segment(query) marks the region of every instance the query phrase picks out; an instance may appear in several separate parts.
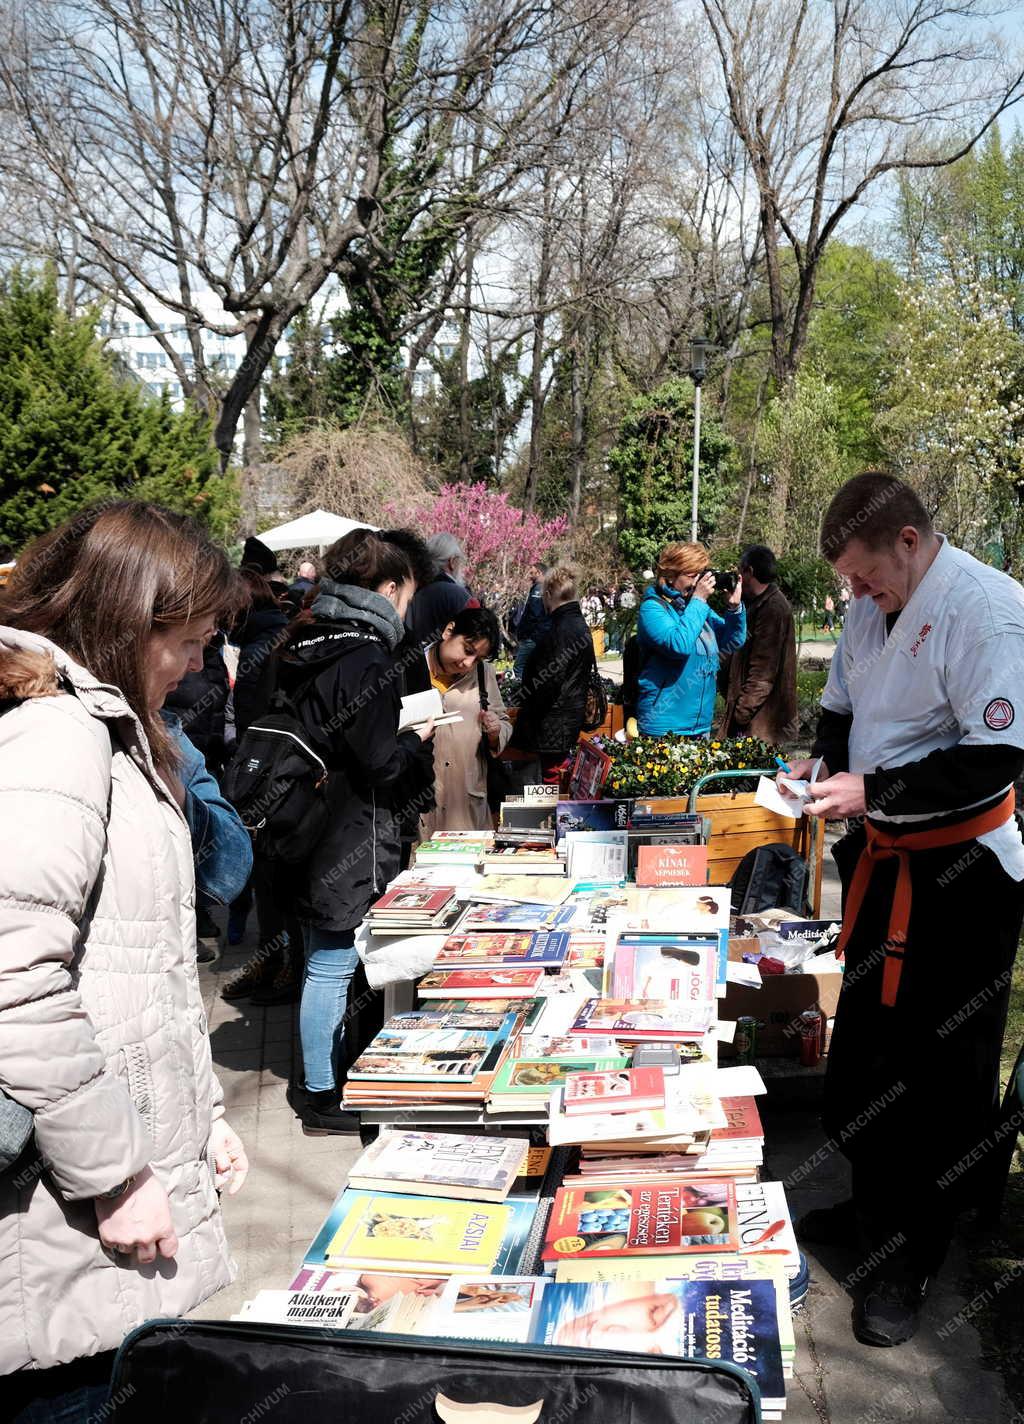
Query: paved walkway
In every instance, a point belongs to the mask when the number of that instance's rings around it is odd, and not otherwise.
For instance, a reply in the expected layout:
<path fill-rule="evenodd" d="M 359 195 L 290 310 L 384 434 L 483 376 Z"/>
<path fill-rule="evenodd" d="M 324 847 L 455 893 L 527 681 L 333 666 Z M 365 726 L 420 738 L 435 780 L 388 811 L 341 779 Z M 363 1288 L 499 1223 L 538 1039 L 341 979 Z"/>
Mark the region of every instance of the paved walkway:
<path fill-rule="evenodd" d="M 254 947 L 251 933 L 245 944 L 202 972 L 215 1062 L 224 1087 L 229 1120 L 244 1139 L 251 1161 L 251 1176 L 238 1198 L 224 1198 L 226 1225 L 239 1267 L 238 1281 L 194 1313 L 224 1319 L 259 1288 L 286 1286 L 361 1147 L 355 1138 L 304 1136 L 284 1097 L 297 1036 L 292 1007 L 261 1009 L 223 1003 L 216 990 Z M 887 1424 L 891 1421 L 919 1421 L 923 1424 L 1021 1424 L 998 1375 L 981 1364 L 978 1332 L 960 1314 L 969 1303 L 958 1287 L 968 1271 L 963 1247 L 958 1245 L 930 1299 L 924 1328 L 912 1342 L 896 1350 L 873 1350 L 857 1344 L 850 1331 L 851 1299 L 844 1286 L 852 1262 L 824 1254 L 812 1263 L 812 1284 L 805 1309 L 797 1314 L 797 1376 L 789 1388 L 788 1424 Z M 834 1152 L 804 1178 L 799 1168 L 824 1146 L 814 1100 L 819 1083 L 801 1083 L 797 1098 L 791 1081 L 779 1080 L 762 1103 L 766 1129 L 766 1176 L 784 1180 L 793 1173 L 802 1180 L 789 1193 L 794 1215 L 847 1195 L 845 1164 Z M 838 914 L 838 886 L 831 858 L 826 861 L 822 914 Z"/>

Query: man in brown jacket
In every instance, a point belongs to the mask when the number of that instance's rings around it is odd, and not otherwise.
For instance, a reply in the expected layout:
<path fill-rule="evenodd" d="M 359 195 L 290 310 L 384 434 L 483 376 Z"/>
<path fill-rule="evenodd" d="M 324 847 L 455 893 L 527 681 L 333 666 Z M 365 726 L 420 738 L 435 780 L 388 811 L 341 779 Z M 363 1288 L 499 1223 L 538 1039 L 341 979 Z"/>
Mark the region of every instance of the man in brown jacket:
<path fill-rule="evenodd" d="M 795 740 L 798 729 L 796 686 L 796 651 L 794 622 L 791 606 L 775 582 L 776 557 L 766 546 L 750 546 L 742 553 L 739 564 L 747 623 L 747 637 L 744 646 L 730 656 L 722 733 L 726 736 L 752 735 L 771 743 L 783 743 Z"/>

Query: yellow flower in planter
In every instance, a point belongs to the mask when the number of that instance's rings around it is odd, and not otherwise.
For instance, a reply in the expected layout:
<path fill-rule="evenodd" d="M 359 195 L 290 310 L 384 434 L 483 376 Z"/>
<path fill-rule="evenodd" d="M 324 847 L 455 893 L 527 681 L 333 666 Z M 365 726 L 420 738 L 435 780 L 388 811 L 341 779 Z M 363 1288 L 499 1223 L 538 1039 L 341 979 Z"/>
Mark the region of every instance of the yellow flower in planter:
<path fill-rule="evenodd" d="M 746 763 L 742 761 L 738 763 L 737 769 L 745 769 Z"/>

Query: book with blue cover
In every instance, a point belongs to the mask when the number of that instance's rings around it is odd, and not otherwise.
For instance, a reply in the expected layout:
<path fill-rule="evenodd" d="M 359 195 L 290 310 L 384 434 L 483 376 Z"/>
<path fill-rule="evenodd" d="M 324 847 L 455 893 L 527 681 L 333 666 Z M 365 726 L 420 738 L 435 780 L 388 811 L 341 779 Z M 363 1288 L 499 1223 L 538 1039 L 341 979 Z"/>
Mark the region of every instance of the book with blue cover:
<path fill-rule="evenodd" d="M 758 1382 L 766 1409 L 784 1408 L 785 1389 L 775 1286 L 771 1279 L 739 1280 L 670 1280 L 548 1284 L 542 1294 L 533 1331 L 538 1344 L 730 1361 L 747 1370 Z"/>

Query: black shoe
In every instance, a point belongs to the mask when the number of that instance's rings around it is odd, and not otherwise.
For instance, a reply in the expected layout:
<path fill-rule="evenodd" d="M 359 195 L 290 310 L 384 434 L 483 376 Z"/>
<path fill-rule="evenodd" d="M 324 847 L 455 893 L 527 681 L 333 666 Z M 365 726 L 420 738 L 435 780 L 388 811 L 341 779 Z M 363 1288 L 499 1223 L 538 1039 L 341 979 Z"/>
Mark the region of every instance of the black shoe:
<path fill-rule="evenodd" d="M 218 950 L 218 941 L 201 937 L 197 939 L 196 960 L 198 964 L 212 963 L 219 957 Z"/>
<path fill-rule="evenodd" d="M 316 1092 L 297 1088 L 287 1096 L 296 1109 L 306 1135 L 359 1135 L 360 1121 L 357 1115 L 344 1111 L 339 1104 L 339 1094 L 337 1089 Z"/>
<path fill-rule="evenodd" d="M 853 1200 L 849 1199 L 827 1208 L 814 1209 L 807 1213 L 796 1223 L 795 1229 L 798 1240 L 813 1245 L 823 1245 L 856 1250 L 860 1248 L 862 1236 L 858 1215 Z"/>
<path fill-rule="evenodd" d="M 301 985 L 290 964 L 286 964 L 277 974 L 270 983 L 262 985 L 253 991 L 249 1001 L 256 1006 L 268 1006 L 294 1003 L 298 1001 Z"/>
<path fill-rule="evenodd" d="M 854 1309 L 853 1328 L 855 1337 L 862 1343 L 878 1347 L 893 1347 L 909 1341 L 917 1331 L 927 1289 L 927 1279 L 883 1279 L 878 1282 Z"/>
<path fill-rule="evenodd" d="M 260 988 L 269 987 L 280 970 L 281 962 L 279 957 L 269 956 L 262 959 L 254 955 L 239 972 L 220 989 L 221 997 L 228 1002 L 249 996 Z"/>

